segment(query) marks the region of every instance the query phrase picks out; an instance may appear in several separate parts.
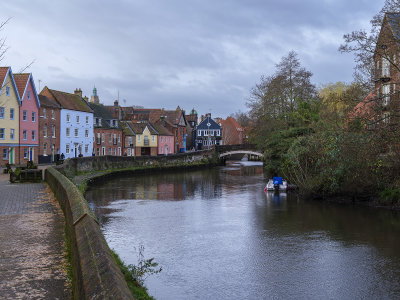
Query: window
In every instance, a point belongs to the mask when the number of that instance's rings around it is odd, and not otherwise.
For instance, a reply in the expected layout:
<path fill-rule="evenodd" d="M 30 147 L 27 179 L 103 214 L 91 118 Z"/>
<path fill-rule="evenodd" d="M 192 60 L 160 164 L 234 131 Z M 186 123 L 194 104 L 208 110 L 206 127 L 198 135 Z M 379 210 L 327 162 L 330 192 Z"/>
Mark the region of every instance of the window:
<path fill-rule="evenodd" d="M 390 77 L 390 63 L 388 59 L 384 58 L 382 58 L 382 77 Z"/>
<path fill-rule="evenodd" d="M 163 153 L 163 147 L 160 147 L 161 151 L 160 151 L 162 155 Z"/>
<path fill-rule="evenodd" d="M 44 143 L 43 148 L 43 155 L 46 156 L 47 154 L 47 143 Z"/>
<path fill-rule="evenodd" d="M 32 130 L 32 141 L 35 141 L 36 137 L 36 133 L 35 130 Z"/>
<path fill-rule="evenodd" d="M 55 113 L 54 109 L 52 109 L 51 114 L 51 118 L 54 119 L 55 119 Z"/>
<path fill-rule="evenodd" d="M 4 119 L 5 109 L 4 107 L 0 107 L 0 119 Z"/>
<path fill-rule="evenodd" d="M 130 156 L 131 156 L 131 148 L 128 148 L 127 151 L 127 155 Z"/>
<path fill-rule="evenodd" d="M 32 122 L 35 122 L 36 120 L 36 113 L 34 112 L 32 112 Z"/>
<path fill-rule="evenodd" d="M 43 128 L 43 136 L 46 137 L 47 137 L 47 125 L 44 125 Z"/>
<path fill-rule="evenodd" d="M 11 108 L 10 111 L 10 120 L 14 120 L 14 108 Z"/>
<path fill-rule="evenodd" d="M 118 147 L 118 154 L 120 157 L 122 153 L 121 152 L 121 147 Z"/>
<path fill-rule="evenodd" d="M 27 99 L 30 100 L 31 98 L 31 93 L 29 90 L 27 93 Z"/>
<path fill-rule="evenodd" d="M 106 148 L 104 147 L 102 147 L 102 155 L 105 156 L 106 154 Z"/>
<path fill-rule="evenodd" d="M 106 134 L 102 133 L 102 141 L 104 144 L 105 140 L 105 135 Z"/>
<path fill-rule="evenodd" d="M 24 148 L 24 159 L 28 159 L 28 148 Z"/>
<path fill-rule="evenodd" d="M 89 130 L 87 129 L 85 129 L 85 137 L 88 138 L 89 136 Z"/>
<path fill-rule="evenodd" d="M 23 112 L 23 121 L 27 121 L 27 112 L 25 109 Z"/>
<path fill-rule="evenodd" d="M 89 147 L 88 149 L 89 145 L 87 144 L 85 144 L 85 153 L 88 153 Z"/>
<path fill-rule="evenodd" d="M 389 124 L 390 120 L 390 113 L 388 112 L 386 112 L 382 114 L 382 122 L 385 124 Z"/>
<path fill-rule="evenodd" d="M 15 130 L 14 129 L 10 129 L 10 139 L 13 140 L 14 140 L 15 134 Z"/>
<path fill-rule="evenodd" d="M 163 137 L 162 135 L 160 139 L 161 141 L 162 143 L 163 141 Z"/>
<path fill-rule="evenodd" d="M 69 122 L 70 122 L 70 116 L 68 113 L 66 116 L 66 121 Z"/>
<path fill-rule="evenodd" d="M 112 143 L 112 134 L 109 134 L 109 142 Z"/>
<path fill-rule="evenodd" d="M 23 130 L 23 139 L 26 140 L 27 140 L 27 130 Z"/>
<path fill-rule="evenodd" d="M 10 87 L 7 86 L 6 89 L 6 95 L 9 96 L 10 96 Z"/>
<path fill-rule="evenodd" d="M 137 138 L 140 143 L 141 137 L 141 135 L 138 135 Z"/>
<path fill-rule="evenodd" d="M 114 148 L 114 156 L 118 155 L 117 154 L 117 151 L 116 150 L 118 149 Z"/>
<path fill-rule="evenodd" d="M 82 146 L 83 145 L 79 144 L 78 149 L 78 153 L 81 154 L 82 154 Z"/>
<path fill-rule="evenodd" d="M 67 127 L 66 130 L 66 136 L 69 137 L 70 137 L 70 128 Z"/>
<path fill-rule="evenodd" d="M 383 96 L 382 94 L 383 98 L 383 105 L 385 106 L 389 104 L 390 98 L 390 85 L 388 84 L 384 85 L 383 86 Z"/>
<path fill-rule="evenodd" d="M 76 123 L 80 123 L 80 117 L 78 114 L 76 117 Z"/>
<path fill-rule="evenodd" d="M 118 143 L 122 142 L 121 141 L 120 138 L 120 134 L 118 134 Z"/>
<path fill-rule="evenodd" d="M 0 139 L 5 139 L 5 128 L 0 128 Z"/>
<path fill-rule="evenodd" d="M 74 131 L 74 136 L 77 137 L 78 137 L 79 133 L 79 129 L 77 128 L 75 128 Z"/>
<path fill-rule="evenodd" d="M 89 124 L 89 118 L 90 117 L 86 116 L 86 124 Z"/>
<path fill-rule="evenodd" d="M 8 158 L 8 148 L 3 148 L 3 160 L 7 160 Z"/>
<path fill-rule="evenodd" d="M 112 155 L 112 148 L 109 148 L 109 155 Z"/>
<path fill-rule="evenodd" d="M 152 138 L 152 142 L 156 141 L 155 140 L 155 136 L 153 134 Z"/>
<path fill-rule="evenodd" d="M 43 118 L 47 118 L 47 114 L 46 116 L 47 112 L 46 108 L 43 108 L 42 113 Z"/>
<path fill-rule="evenodd" d="M 69 154 L 70 152 L 70 145 L 68 144 L 66 144 L 66 154 Z"/>
<path fill-rule="evenodd" d="M 51 129 L 52 133 L 52 137 L 55 138 L 56 136 L 56 134 L 55 125 L 52 125 Z"/>

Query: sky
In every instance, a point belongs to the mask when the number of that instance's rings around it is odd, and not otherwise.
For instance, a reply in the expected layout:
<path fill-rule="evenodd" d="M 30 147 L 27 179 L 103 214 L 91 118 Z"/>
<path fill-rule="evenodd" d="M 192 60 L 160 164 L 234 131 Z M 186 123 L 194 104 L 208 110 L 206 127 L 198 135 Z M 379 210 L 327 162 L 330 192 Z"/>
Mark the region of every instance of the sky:
<path fill-rule="evenodd" d="M 13 72 L 17 72 L 34 60 L 27 72 L 32 72 L 38 90 L 45 87 L 72 93 L 78 87 L 90 98 L 95 85 L 102 104 L 111 105 L 118 97 L 122 106 L 136 105 L 151 108 L 175 109 L 178 105 L 187 112 L 194 108 L 201 114 L 211 112 L 213 117 L 225 117 L 235 112 L 247 110 L 246 102 L 254 85 L 259 82 L 262 75 L 272 75 L 275 71 L 275 64 L 292 49 L 297 52 L 302 65 L 313 73 L 312 82 L 318 86 L 336 81 L 351 82 L 354 64 L 352 54 L 341 54 L 337 49 L 343 41 L 343 35 L 354 30 L 370 28 L 369 20 L 383 7 L 384 0 L 245 0 L 70 0 L 66 1 L 14 0 L 1 3 L 0 21 L 10 20 L 0 33 L 9 48 L 0 65 L 12 67 Z"/>

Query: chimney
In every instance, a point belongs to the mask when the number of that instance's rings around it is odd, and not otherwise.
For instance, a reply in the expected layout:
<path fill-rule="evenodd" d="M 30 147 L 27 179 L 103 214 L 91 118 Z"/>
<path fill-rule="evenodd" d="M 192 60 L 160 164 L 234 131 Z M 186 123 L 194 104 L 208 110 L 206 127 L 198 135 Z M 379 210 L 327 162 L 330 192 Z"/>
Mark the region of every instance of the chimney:
<path fill-rule="evenodd" d="M 74 92 L 75 95 L 77 95 L 82 98 L 82 91 L 79 87 L 79 89 L 77 88 Z"/>
<path fill-rule="evenodd" d="M 87 102 L 89 101 L 89 99 L 86 95 L 85 97 L 82 98 Z"/>
<path fill-rule="evenodd" d="M 114 106 L 116 107 L 120 106 L 118 104 L 118 100 L 115 100 L 114 102 Z"/>

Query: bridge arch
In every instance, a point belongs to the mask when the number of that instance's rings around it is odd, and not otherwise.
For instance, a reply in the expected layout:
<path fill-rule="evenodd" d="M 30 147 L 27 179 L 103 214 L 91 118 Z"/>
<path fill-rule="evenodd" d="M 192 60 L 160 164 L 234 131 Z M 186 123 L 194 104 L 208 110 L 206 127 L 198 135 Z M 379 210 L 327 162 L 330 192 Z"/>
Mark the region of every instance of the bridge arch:
<path fill-rule="evenodd" d="M 240 154 L 247 155 L 245 154 L 257 156 L 261 158 L 263 155 L 262 153 L 250 150 L 231 150 L 233 151 L 222 152 L 224 153 L 219 153 L 219 158 L 222 158 L 238 154 Z"/>

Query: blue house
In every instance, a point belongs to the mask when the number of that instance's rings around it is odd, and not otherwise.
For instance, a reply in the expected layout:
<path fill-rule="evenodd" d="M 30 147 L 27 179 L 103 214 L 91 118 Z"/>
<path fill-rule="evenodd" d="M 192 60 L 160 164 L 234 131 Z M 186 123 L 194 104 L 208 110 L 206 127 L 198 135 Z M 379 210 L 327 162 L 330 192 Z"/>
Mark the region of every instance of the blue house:
<path fill-rule="evenodd" d="M 222 129 L 220 125 L 211 118 L 211 114 L 207 114 L 206 116 L 200 123 L 196 128 L 196 137 L 195 142 L 197 150 L 206 149 L 213 147 L 215 145 L 222 145 Z"/>
<path fill-rule="evenodd" d="M 61 106 L 60 117 L 60 155 L 64 154 L 65 159 L 81 156 L 92 156 L 93 150 L 93 137 L 94 133 L 93 128 L 93 111 L 82 97 L 82 90 L 76 90 L 74 94 L 53 90 L 45 87 L 40 94 L 46 96 L 57 103 Z"/>

